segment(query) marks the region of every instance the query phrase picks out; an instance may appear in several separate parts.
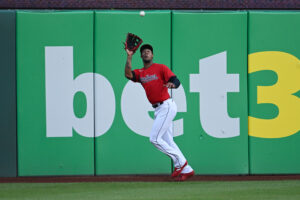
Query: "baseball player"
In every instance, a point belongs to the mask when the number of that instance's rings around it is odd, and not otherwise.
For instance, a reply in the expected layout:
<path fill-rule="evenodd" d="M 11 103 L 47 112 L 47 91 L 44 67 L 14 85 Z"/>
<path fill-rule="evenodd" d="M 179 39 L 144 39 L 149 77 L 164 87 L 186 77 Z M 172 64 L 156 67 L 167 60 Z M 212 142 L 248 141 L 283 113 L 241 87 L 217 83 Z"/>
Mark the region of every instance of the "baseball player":
<path fill-rule="evenodd" d="M 146 44 L 140 47 L 141 58 L 143 59 L 144 68 L 132 70 L 132 57 L 135 52 L 128 49 L 126 49 L 127 55 L 127 61 L 125 67 L 125 77 L 133 81 L 141 83 L 146 93 L 147 98 L 155 110 L 155 117 L 153 126 L 150 135 L 150 142 L 159 150 L 171 158 L 174 164 L 174 170 L 171 176 L 179 181 L 183 181 L 194 175 L 194 171 L 188 163 L 186 159 L 176 144 L 173 139 L 172 122 L 177 112 L 177 107 L 174 101 L 169 97 L 168 88 L 179 88 L 180 82 L 173 72 L 165 65 L 161 64 L 153 63 L 153 50 L 152 45 Z"/>

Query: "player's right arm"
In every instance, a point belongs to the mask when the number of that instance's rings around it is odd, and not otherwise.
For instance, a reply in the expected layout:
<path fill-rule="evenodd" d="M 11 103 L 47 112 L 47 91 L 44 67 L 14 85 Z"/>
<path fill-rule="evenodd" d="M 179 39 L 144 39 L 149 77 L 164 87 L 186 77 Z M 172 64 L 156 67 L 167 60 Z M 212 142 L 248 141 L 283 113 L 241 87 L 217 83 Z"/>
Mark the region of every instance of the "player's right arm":
<path fill-rule="evenodd" d="M 126 78 L 131 80 L 133 78 L 132 67 L 131 62 L 132 64 L 132 57 L 134 53 L 134 52 L 127 49 L 126 48 L 127 55 L 127 59 L 125 67 L 125 76 Z"/>

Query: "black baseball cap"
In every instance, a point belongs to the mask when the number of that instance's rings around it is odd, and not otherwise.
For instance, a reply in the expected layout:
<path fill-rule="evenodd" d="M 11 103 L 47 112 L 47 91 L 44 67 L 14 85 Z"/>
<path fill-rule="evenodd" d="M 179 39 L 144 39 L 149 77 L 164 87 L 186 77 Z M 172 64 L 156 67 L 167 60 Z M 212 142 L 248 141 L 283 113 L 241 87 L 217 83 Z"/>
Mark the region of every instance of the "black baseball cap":
<path fill-rule="evenodd" d="M 140 49 L 140 53 L 142 53 L 144 49 L 148 49 L 152 51 L 152 55 L 153 53 L 153 47 L 149 44 L 146 44 L 142 45 Z"/>

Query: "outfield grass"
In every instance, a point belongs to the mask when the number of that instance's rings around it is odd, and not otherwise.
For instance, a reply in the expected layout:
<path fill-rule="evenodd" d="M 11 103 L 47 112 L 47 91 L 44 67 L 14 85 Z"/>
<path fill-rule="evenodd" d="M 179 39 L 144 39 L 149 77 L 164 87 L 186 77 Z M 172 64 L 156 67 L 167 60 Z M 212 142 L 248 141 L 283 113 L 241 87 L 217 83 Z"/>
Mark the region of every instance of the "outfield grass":
<path fill-rule="evenodd" d="M 109 182 L 87 183 L 0 183 L 0 199 L 19 199 L 42 200 L 46 199 L 71 200 L 83 200 L 87 199 L 94 200 L 159 200 L 243 200 L 300 200 L 300 180 L 293 181 L 258 181 L 224 182 Z"/>

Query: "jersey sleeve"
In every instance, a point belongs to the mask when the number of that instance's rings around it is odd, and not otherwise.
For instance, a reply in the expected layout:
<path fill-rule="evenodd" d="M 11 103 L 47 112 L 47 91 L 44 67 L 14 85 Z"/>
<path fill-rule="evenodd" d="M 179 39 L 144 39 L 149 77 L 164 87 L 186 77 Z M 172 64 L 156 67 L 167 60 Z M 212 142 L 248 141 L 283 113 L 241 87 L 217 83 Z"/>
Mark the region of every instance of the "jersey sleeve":
<path fill-rule="evenodd" d="M 140 73 L 138 69 L 136 69 L 132 71 L 134 74 L 134 75 L 133 79 L 130 79 L 134 82 L 140 82 Z"/>
<path fill-rule="evenodd" d="M 166 65 L 162 65 L 162 70 L 165 84 L 166 83 L 167 83 L 169 79 L 173 76 L 175 76 L 175 75 Z"/>

